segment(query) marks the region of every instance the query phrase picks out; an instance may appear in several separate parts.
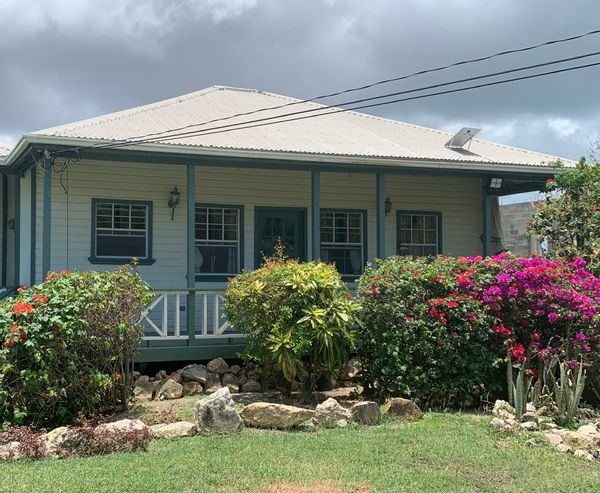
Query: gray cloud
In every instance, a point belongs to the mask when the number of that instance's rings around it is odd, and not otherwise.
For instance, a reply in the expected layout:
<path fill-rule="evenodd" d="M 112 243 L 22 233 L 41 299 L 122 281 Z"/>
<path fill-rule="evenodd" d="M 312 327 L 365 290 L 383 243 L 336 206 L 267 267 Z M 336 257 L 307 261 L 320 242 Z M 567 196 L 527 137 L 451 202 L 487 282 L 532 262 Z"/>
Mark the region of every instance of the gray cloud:
<path fill-rule="evenodd" d="M 89 0 L 0 0 L 0 139 L 14 142 L 25 132 L 160 100 L 215 84 L 257 88 L 299 97 L 306 97 L 475 56 L 573 34 L 600 27 L 600 11 L 595 0 L 573 0 L 567 3 L 554 0 L 487 0 L 458 0 L 442 2 L 431 0 L 337 0 L 106 0 L 100 3 Z M 453 131 L 464 125 L 481 127 L 483 138 L 574 158 L 587 153 L 591 140 L 600 134 L 600 105 L 596 83 L 600 69 L 595 69 L 374 109 L 375 114 Z M 422 77 L 380 88 L 370 94 L 413 87 L 596 50 L 600 44 L 600 35 L 588 39 Z"/>

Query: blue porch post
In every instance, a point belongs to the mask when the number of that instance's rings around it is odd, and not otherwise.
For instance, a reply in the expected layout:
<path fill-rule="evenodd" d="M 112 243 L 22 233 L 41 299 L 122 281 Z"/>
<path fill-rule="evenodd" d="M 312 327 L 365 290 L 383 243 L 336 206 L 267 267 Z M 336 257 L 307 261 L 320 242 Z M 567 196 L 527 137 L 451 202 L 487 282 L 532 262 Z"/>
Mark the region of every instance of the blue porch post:
<path fill-rule="evenodd" d="M 20 241 L 21 227 L 20 214 L 21 216 L 20 207 L 20 194 L 21 176 L 18 171 L 14 176 L 15 181 L 14 184 L 14 258 L 14 264 L 13 285 L 18 287 L 21 283 L 20 278 L 20 260 L 21 254 Z"/>
<path fill-rule="evenodd" d="M 43 200 L 42 222 L 43 226 L 42 239 L 42 270 L 41 275 L 43 280 L 51 268 L 51 218 L 52 196 L 52 164 L 50 160 L 44 160 L 44 167 Z"/>
<path fill-rule="evenodd" d="M 484 257 L 491 255 L 492 251 L 492 244 L 491 231 L 492 227 L 491 196 L 488 192 L 488 189 L 484 181 L 484 185 L 482 191 L 482 218 L 483 222 L 482 227 L 483 235 L 482 233 L 483 253 Z"/>
<path fill-rule="evenodd" d="M 377 257 L 381 259 L 385 259 L 385 183 L 385 174 L 380 172 L 376 173 L 376 205 L 377 227 Z"/>
<path fill-rule="evenodd" d="M 187 301 L 187 319 L 188 343 L 191 344 L 195 338 L 195 200 L 196 169 L 194 165 L 187 164 L 187 169 L 187 262 L 187 286 L 188 290 Z"/>
<path fill-rule="evenodd" d="M 8 177 L 5 173 L 2 177 L 2 286 L 7 286 L 7 259 L 8 237 Z"/>
<path fill-rule="evenodd" d="M 313 170 L 311 173 L 311 197 L 312 231 L 312 259 L 316 260 L 320 259 L 321 253 L 320 228 L 320 171 Z"/>

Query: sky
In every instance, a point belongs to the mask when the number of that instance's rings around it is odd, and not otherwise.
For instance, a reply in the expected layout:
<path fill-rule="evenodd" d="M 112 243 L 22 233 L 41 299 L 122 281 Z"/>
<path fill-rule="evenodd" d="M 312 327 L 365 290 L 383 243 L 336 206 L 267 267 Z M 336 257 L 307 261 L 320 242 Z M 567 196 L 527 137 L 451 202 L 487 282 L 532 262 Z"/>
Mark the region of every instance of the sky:
<path fill-rule="evenodd" d="M 111 0 L 0 0 L 0 140 L 13 145 L 24 133 L 161 100 L 215 85 L 254 88 L 301 98 L 306 98 L 432 67 L 600 28 L 600 5 L 598 0 L 444 0 Z M 481 128 L 480 138 L 574 159 L 589 155 L 592 142 L 600 136 L 600 67 L 555 76 L 376 108 L 373 114 L 454 132 L 464 126 Z M 466 66 L 383 86 L 364 95 L 396 91 L 600 50 L 600 34 L 582 40 Z M 332 105 L 345 99 L 328 100 Z"/>

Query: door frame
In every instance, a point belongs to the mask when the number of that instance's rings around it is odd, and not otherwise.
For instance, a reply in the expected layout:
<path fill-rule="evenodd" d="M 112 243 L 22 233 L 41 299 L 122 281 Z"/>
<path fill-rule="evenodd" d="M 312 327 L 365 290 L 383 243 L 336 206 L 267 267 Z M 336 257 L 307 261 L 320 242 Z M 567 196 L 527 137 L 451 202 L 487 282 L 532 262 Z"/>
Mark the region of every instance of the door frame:
<path fill-rule="evenodd" d="M 254 269 L 258 268 L 260 264 L 260 236 L 258 220 L 261 212 L 294 212 L 298 214 L 302 223 L 300 230 L 300 241 L 303 251 L 300 260 L 303 261 L 308 261 L 308 222 L 307 224 L 308 211 L 308 207 L 290 207 L 268 206 L 255 206 L 254 215 Z"/>

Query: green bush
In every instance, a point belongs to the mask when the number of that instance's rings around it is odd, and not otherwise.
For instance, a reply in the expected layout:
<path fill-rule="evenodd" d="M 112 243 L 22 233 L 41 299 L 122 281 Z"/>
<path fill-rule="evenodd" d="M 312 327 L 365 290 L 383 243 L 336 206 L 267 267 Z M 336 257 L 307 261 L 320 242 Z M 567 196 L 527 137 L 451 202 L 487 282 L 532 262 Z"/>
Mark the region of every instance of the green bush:
<path fill-rule="evenodd" d="M 17 296 L 3 301 L 0 305 L 0 325 L 3 329 L 0 353 L 0 420 L 15 424 L 31 423 L 37 426 L 72 422 L 79 413 L 89 414 L 114 410 L 117 405 L 126 403 L 132 382 L 131 373 L 133 357 L 144 333 L 138 323 L 142 307 L 148 302 L 148 287 L 135 272 L 125 266 L 113 272 L 72 272 L 50 273 L 43 284 L 19 288 Z"/>
<path fill-rule="evenodd" d="M 266 366 L 274 366 L 289 381 L 299 380 L 304 381 L 306 390 L 310 392 L 321 374 L 335 374 L 347 361 L 348 356 L 353 347 L 353 335 L 351 330 L 357 323 L 356 313 L 359 309 L 334 266 L 319 262 L 300 263 L 296 259 L 268 258 L 262 267 L 254 271 L 242 273 L 230 281 L 226 295 L 225 312 L 230 323 L 248 336 L 247 356 L 257 360 Z"/>
<path fill-rule="evenodd" d="M 492 275 L 465 260 L 440 257 L 433 259 L 415 259 L 408 257 L 392 257 L 377 264 L 376 268 L 368 268 L 359 281 L 359 294 L 362 306 L 361 315 L 363 326 L 359 332 L 357 341 L 362 363 L 365 386 L 381 396 L 400 395 L 410 397 L 425 407 L 472 406 L 501 390 L 504 378 L 498 368 L 501 362 L 500 354 L 491 348 L 493 340 L 492 324 L 494 320 L 484 305 L 474 296 L 468 294 L 474 277 L 479 279 Z"/>

